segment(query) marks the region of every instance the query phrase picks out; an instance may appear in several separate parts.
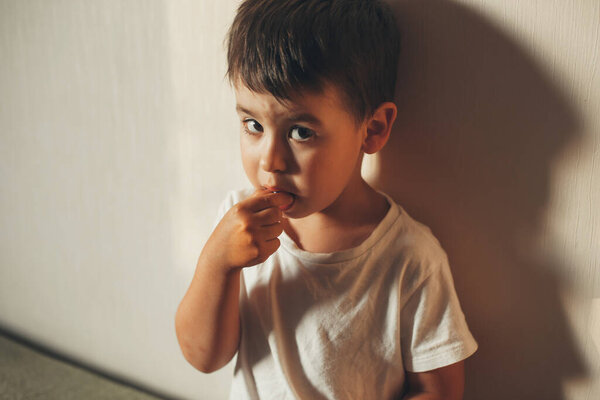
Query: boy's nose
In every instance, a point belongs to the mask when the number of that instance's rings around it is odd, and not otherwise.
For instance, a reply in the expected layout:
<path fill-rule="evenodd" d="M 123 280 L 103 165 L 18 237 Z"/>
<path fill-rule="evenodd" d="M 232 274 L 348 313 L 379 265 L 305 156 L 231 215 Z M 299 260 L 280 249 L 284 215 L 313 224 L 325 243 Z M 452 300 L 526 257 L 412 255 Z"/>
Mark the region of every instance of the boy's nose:
<path fill-rule="evenodd" d="M 278 143 L 277 139 L 272 139 L 266 146 L 262 153 L 260 163 L 261 168 L 266 172 L 285 171 L 286 167 L 285 156 L 284 157 L 285 149 L 282 147 L 285 145 Z"/>

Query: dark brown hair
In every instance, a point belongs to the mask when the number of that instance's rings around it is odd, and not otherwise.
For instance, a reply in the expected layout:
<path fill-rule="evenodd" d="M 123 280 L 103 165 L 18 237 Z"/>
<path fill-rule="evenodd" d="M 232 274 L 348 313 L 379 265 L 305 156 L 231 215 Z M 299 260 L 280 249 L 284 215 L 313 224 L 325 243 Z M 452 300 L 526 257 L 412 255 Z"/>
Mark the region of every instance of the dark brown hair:
<path fill-rule="evenodd" d="M 386 3 L 376 0 L 246 0 L 241 3 L 226 38 L 228 68 L 227 76 L 233 85 L 239 80 L 252 91 L 271 94 L 279 100 L 289 99 L 291 95 L 303 91 L 321 92 L 325 84 L 332 83 L 340 90 L 348 110 L 359 122 L 370 115 L 382 102 L 394 100 L 394 96 L 400 40 L 394 17 Z"/>

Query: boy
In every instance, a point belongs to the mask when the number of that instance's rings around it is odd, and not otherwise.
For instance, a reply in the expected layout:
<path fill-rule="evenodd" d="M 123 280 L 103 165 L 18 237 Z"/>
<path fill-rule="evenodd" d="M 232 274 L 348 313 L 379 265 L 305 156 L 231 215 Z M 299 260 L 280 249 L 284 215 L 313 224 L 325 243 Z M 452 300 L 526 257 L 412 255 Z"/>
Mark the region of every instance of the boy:
<path fill-rule="evenodd" d="M 241 4 L 228 35 L 228 76 L 234 88 L 241 125 L 241 148 L 243 167 L 254 189 L 231 191 L 219 210 L 218 224 L 202 250 L 192 282 L 176 313 L 176 333 L 184 356 L 194 367 L 206 373 L 219 369 L 238 354 L 230 399 L 462 399 L 464 379 L 463 361 L 478 348 L 467 327 L 455 293 L 446 255 L 429 229 L 414 220 L 385 193 L 374 190 L 361 178 L 362 155 L 378 152 L 387 142 L 397 111 L 393 100 L 400 39 L 391 12 L 376 0 L 247 0 Z"/>

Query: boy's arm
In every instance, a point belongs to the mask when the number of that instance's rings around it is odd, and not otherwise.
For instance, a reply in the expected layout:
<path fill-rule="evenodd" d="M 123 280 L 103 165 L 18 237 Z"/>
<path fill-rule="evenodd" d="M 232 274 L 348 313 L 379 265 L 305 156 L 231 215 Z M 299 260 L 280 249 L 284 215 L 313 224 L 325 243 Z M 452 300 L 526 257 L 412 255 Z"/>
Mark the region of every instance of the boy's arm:
<path fill-rule="evenodd" d="M 407 393 L 401 400 L 462 400 L 464 389 L 464 360 L 459 362 L 445 367 L 429 371 L 418 373 L 406 372 Z"/>
<path fill-rule="evenodd" d="M 241 269 L 235 269 L 231 270 L 211 263 L 202 254 L 199 259 L 193 279 L 187 292 L 179 305 L 176 316 L 176 333 L 183 354 L 187 361 L 197 369 L 205 373 L 216 371 L 228 363 L 237 351 L 240 336 L 239 309 L 238 301 Z"/>
<path fill-rule="evenodd" d="M 283 231 L 281 222 L 282 214 L 281 208 L 294 200 L 289 194 L 264 191 L 257 191 L 253 196 L 234 205 L 223 217 L 209 238 L 200 255 L 194 276 L 190 285 L 178 308 L 175 319 L 175 327 L 178 342 L 186 360 L 200 371 L 207 373 L 218 370 L 230 361 L 237 351 L 240 337 L 239 306 L 240 276 L 242 268 L 252 266 L 265 261 L 281 245 L 277 238 Z"/>

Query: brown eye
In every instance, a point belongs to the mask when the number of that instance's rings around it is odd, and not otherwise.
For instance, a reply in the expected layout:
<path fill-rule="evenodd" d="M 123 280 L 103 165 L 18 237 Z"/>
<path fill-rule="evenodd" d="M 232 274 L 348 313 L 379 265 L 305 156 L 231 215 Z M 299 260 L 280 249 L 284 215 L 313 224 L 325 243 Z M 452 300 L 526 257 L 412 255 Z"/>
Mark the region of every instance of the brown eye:
<path fill-rule="evenodd" d="M 298 126 L 296 126 L 291 129 L 290 134 L 290 135 L 293 139 L 297 141 L 304 142 L 309 140 L 314 136 L 315 132 L 310 129 L 304 127 Z"/>
<path fill-rule="evenodd" d="M 257 133 L 261 133 L 263 129 L 263 127 L 256 121 L 252 119 L 248 119 L 248 120 L 243 121 L 245 130 L 249 133 L 255 134 Z"/>

